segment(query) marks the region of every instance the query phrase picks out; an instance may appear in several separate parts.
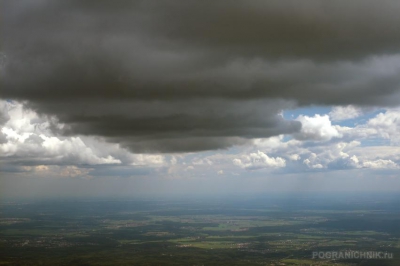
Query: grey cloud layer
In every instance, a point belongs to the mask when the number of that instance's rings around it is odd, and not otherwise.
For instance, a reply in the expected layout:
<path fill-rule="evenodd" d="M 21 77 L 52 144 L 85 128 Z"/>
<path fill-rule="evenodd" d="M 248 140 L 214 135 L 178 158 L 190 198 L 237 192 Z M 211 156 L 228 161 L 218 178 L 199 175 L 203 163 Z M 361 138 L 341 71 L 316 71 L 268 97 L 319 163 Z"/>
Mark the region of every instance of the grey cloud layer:
<path fill-rule="evenodd" d="M 99 135 L 138 152 L 172 152 L 214 149 L 245 143 L 249 139 L 296 132 L 300 129 L 299 121 L 285 121 L 278 114 L 282 109 L 311 104 L 398 105 L 400 101 L 400 33 L 399 1 L 393 1 L 234 1 L 229 3 L 221 1 L 2 1 L 2 34 L 4 38 L 1 61 L 2 98 L 27 100 L 27 105 L 41 113 L 57 116 L 60 121 L 66 124 L 62 134 Z"/>

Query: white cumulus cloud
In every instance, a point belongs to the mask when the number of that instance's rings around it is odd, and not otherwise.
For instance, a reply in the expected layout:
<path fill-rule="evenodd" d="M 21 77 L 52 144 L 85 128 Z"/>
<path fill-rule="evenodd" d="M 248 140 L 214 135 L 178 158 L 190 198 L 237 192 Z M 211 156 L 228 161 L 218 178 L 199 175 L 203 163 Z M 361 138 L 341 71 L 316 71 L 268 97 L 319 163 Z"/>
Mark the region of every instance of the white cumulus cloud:
<path fill-rule="evenodd" d="M 302 122 L 302 127 L 300 132 L 293 134 L 293 138 L 300 140 L 325 141 L 330 140 L 335 137 L 340 137 L 342 136 L 338 131 L 336 127 L 332 125 L 328 115 L 321 115 L 317 114 L 312 117 L 300 115 L 296 120 Z"/>
<path fill-rule="evenodd" d="M 157 154 L 134 154 L 122 148 L 117 144 L 107 143 L 96 137 L 80 136 L 79 135 L 70 137 L 56 135 L 51 129 L 51 118 L 39 116 L 36 112 L 24 108 L 22 103 L 12 101 L 0 101 L 0 158 L 4 159 L 8 158 L 9 162 L 13 160 L 31 165 L 54 165 L 58 164 L 67 165 L 89 165 L 120 164 L 155 167 L 166 164 L 165 156 Z"/>
<path fill-rule="evenodd" d="M 235 158 L 233 161 L 234 164 L 242 168 L 250 170 L 253 170 L 265 168 L 281 168 L 286 166 L 286 160 L 280 157 L 270 157 L 266 154 L 260 151 L 256 151 L 258 152 L 251 153 L 248 155 L 244 155 L 240 158 Z"/>
<path fill-rule="evenodd" d="M 331 109 L 333 110 L 329 113 L 330 119 L 331 117 L 332 121 L 341 121 L 356 118 L 362 115 L 363 114 L 362 109 L 351 105 L 347 105 L 349 106 L 336 106 Z"/>

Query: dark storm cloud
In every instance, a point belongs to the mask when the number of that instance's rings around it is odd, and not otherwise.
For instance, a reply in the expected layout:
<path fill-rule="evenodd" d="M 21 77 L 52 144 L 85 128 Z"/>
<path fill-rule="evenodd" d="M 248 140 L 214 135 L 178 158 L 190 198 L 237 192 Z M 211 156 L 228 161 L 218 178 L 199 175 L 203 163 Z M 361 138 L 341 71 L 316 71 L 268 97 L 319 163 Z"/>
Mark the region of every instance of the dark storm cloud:
<path fill-rule="evenodd" d="M 77 132 L 86 135 L 97 135 L 107 137 L 110 141 L 120 143 L 134 151 L 146 152 L 195 151 L 229 147 L 233 145 L 247 143 L 249 139 L 294 132 L 300 130 L 300 124 L 292 121 L 286 121 L 281 117 L 276 115 L 277 110 L 282 106 L 282 101 L 269 102 L 265 101 L 251 101 L 237 102 L 218 100 L 212 100 L 160 101 L 127 101 L 123 100 L 93 101 L 88 105 L 86 100 L 74 101 L 73 111 L 70 103 L 59 102 L 44 105 L 28 104 L 31 108 L 40 110 L 45 113 L 56 113 L 59 118 L 67 124 L 61 128 L 56 125 L 54 129 L 65 135 L 73 135 Z"/>
<path fill-rule="evenodd" d="M 301 124 L 284 120 L 277 115 L 283 109 L 297 105 L 322 104 L 397 105 L 400 99 L 400 31 L 399 1 L 371 1 L 367 0 L 343 1 L 217 1 L 40 1 L 2 1 L 1 27 L 3 39 L 1 62 L 2 98 L 26 100 L 28 106 L 42 113 L 56 116 L 66 126 L 61 130 L 63 134 L 80 134 L 105 136 L 108 140 L 120 143 L 134 151 L 190 151 L 221 148 L 244 143 L 248 139 L 298 131 Z"/>

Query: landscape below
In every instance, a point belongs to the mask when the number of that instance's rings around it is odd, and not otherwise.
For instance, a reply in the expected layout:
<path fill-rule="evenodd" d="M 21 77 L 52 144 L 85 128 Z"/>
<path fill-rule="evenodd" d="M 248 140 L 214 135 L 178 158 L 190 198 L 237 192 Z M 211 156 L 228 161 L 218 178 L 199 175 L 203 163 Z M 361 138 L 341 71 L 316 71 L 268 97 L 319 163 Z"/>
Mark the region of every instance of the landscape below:
<path fill-rule="evenodd" d="M 112 200 L 108 199 L 23 202 L 19 201 L 2 201 L 0 212 L 0 265 L 400 265 L 400 197 L 395 195 L 345 196 L 315 196 L 296 195 L 291 197 L 279 196 L 268 196 L 204 199 Z M 316 251 L 373 251 L 393 253 L 393 259 L 313 259 L 311 254 Z"/>

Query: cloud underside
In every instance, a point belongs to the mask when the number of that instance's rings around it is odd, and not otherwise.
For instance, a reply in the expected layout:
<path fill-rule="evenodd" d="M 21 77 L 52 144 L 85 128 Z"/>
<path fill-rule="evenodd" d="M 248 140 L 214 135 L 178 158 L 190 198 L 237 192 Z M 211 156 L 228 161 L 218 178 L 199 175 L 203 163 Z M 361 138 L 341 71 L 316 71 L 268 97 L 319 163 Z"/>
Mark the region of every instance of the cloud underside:
<path fill-rule="evenodd" d="M 52 121 L 30 110 L 26 110 L 21 103 L 0 101 L 0 118 L 5 122 L 0 131 L 0 160 L 1 172 L 7 174 L 44 176 L 51 175 L 62 177 L 125 176 L 123 177 L 152 175 L 173 178 L 210 175 L 210 176 L 256 175 L 256 171 L 262 174 L 319 172 L 323 171 L 371 169 L 392 174 L 400 168 L 400 140 L 398 132 L 400 131 L 400 108 L 386 109 L 372 115 L 363 115 L 358 124 L 351 126 L 332 124 L 330 115 L 336 115 L 337 106 L 329 114 L 309 116 L 301 114 L 295 119 L 303 124 L 301 130 L 297 133 L 265 138 L 256 138 L 239 148 L 232 148 L 225 151 L 182 154 L 141 154 L 129 152 L 124 145 L 108 143 L 102 138 L 90 136 L 62 136 L 54 134 L 52 127 L 61 125 L 53 125 Z M 344 108 L 350 110 L 354 108 L 349 106 Z M 178 144 L 183 145 L 182 141 Z"/>
<path fill-rule="evenodd" d="M 314 133 L 312 126 L 309 132 L 300 132 L 302 122 L 313 124 L 311 120 L 286 121 L 278 114 L 284 109 L 313 104 L 327 105 L 390 106 L 398 105 L 400 101 L 400 39 L 398 10 L 400 5 L 398 1 L 270 1 L 235 1 L 229 4 L 225 1 L 120 1 L 1 1 L 2 32 L 4 36 L 0 58 L 2 98 L 19 100 L 37 112 L 57 119 L 53 131 L 68 136 L 80 134 L 104 137 L 110 142 L 118 143 L 134 152 L 182 152 L 219 149 L 245 143 L 254 138 L 263 138 L 283 134 L 294 134 L 299 139 L 311 137 Z M 356 111 L 350 115 L 336 110 L 336 120 L 357 115 Z M 322 138 L 334 136 L 335 132 L 330 130 Z"/>

